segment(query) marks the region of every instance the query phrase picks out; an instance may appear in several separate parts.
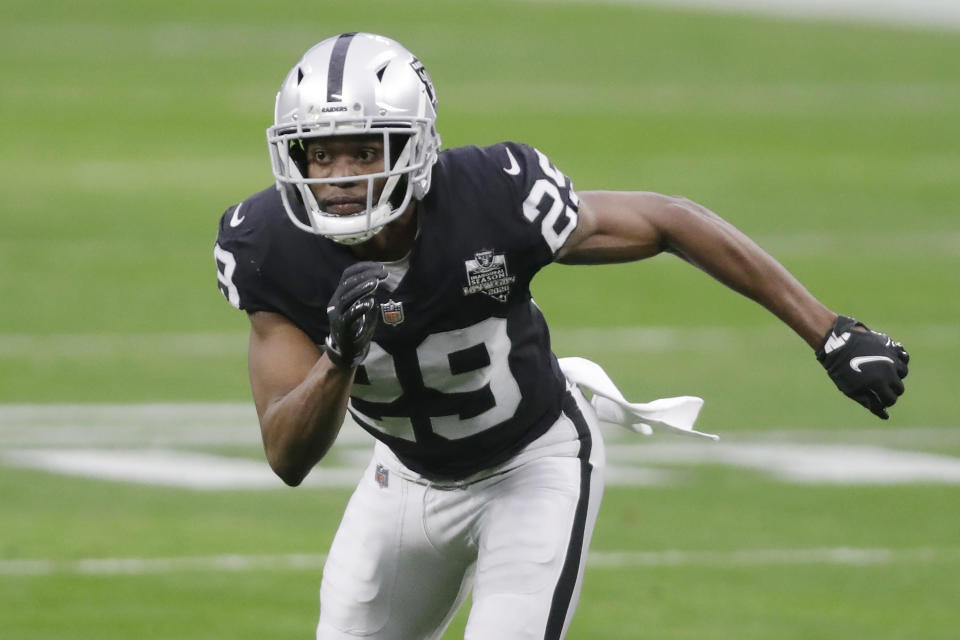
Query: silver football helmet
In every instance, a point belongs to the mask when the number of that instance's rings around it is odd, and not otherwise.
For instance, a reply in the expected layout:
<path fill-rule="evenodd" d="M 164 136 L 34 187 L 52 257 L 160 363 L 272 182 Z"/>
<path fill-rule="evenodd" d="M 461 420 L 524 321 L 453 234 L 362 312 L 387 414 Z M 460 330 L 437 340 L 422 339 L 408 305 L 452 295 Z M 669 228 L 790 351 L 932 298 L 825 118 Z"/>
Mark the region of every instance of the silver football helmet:
<path fill-rule="evenodd" d="M 436 130 L 437 100 L 431 79 L 421 62 L 409 51 L 392 39 L 368 33 L 350 33 L 329 38 L 309 49 L 286 77 L 276 99 L 274 124 L 266 132 L 273 173 L 289 218 L 299 228 L 345 244 L 355 244 L 367 240 L 404 212 L 412 198 L 423 199 L 430 187 L 431 170 L 442 142 Z M 385 165 L 383 172 L 336 178 L 307 178 L 302 152 L 309 139 L 330 136 L 360 134 L 383 135 Z M 309 186 L 318 183 L 344 183 L 367 179 L 367 201 L 365 210 L 352 215 L 338 215 L 321 209 Z M 306 210 L 306 223 L 294 212 L 293 199 L 300 199 Z M 387 179 L 379 197 L 374 203 L 374 180 Z"/>

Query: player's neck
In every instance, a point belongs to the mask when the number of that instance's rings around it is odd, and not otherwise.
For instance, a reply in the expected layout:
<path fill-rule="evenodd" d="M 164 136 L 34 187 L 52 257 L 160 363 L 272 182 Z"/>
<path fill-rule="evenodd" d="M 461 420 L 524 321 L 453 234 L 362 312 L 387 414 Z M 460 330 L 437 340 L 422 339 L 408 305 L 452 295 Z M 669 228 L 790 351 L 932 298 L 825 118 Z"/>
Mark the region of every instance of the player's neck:
<path fill-rule="evenodd" d="M 410 252 L 415 242 L 418 230 L 418 220 L 416 203 L 411 203 L 408 209 L 400 217 L 386 225 L 383 229 L 368 241 L 349 247 L 352 253 L 362 260 L 369 260 L 381 262 L 390 262 L 402 259 Z"/>

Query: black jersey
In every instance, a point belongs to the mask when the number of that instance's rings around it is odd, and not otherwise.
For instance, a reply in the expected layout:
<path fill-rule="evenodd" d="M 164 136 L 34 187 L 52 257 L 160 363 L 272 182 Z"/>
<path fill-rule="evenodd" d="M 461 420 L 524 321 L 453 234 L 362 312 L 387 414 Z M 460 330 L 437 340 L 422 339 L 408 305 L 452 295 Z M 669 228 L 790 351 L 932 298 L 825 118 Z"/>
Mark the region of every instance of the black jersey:
<path fill-rule="evenodd" d="M 507 459 L 540 435 L 559 417 L 565 383 L 551 350 L 546 323 L 531 297 L 529 283 L 536 272 L 551 261 L 577 223 L 578 200 L 568 179 L 538 150 L 514 142 L 484 147 L 464 147 L 443 151 L 433 169 L 431 190 L 418 207 L 419 231 L 403 277 L 393 289 L 381 286 L 375 294 L 381 313 L 369 353 L 355 375 L 348 411 L 363 428 L 388 445 L 408 467 L 428 477 L 461 478 Z M 326 308 L 344 269 L 357 260 L 346 247 L 296 228 L 287 217 L 278 192 L 271 187 L 226 210 L 221 219 L 215 254 L 220 290 L 235 307 L 251 312 L 265 310 L 283 314 L 320 346 L 329 332 Z"/>

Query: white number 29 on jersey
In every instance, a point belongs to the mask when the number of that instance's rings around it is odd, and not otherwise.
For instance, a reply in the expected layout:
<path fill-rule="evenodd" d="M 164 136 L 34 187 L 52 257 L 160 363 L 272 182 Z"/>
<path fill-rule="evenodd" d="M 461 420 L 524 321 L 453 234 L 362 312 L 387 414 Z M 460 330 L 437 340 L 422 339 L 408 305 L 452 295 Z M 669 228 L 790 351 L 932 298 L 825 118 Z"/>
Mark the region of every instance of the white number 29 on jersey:
<path fill-rule="evenodd" d="M 521 397 L 520 388 L 508 365 L 508 357 L 511 347 L 505 319 L 492 317 L 466 328 L 431 334 L 416 347 L 416 358 L 427 393 L 456 394 L 462 398 L 493 399 L 482 412 L 472 416 L 441 415 L 430 407 L 418 407 L 428 414 L 430 429 L 434 434 L 449 440 L 455 440 L 475 435 L 512 417 L 520 405 Z M 400 399 L 405 393 L 398 379 L 395 358 L 374 342 L 363 364 L 367 379 L 365 384 L 355 384 L 352 394 L 367 403 L 388 404 Z M 411 441 L 416 440 L 411 417 L 384 415 L 377 419 L 365 415 L 351 402 L 351 408 L 361 419 L 390 436 Z M 468 354 L 473 365 L 465 368 L 459 365 Z"/>

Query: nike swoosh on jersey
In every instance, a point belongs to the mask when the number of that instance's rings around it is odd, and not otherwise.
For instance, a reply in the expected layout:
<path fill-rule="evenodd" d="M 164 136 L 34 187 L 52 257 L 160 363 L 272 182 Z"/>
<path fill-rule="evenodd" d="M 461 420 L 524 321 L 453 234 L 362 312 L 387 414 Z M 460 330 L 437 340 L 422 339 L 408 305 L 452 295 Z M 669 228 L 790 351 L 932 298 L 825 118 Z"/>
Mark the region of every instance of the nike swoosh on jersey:
<path fill-rule="evenodd" d="M 239 217 L 238 215 L 243 203 L 240 203 L 234 211 L 229 223 L 230 227 L 234 228 L 240 225 L 244 221 L 245 217 Z"/>
<path fill-rule="evenodd" d="M 510 166 L 502 169 L 508 174 L 511 175 L 519 175 L 521 170 L 517 161 L 513 155 L 509 148 L 505 149 L 508 156 L 510 162 Z"/>
<path fill-rule="evenodd" d="M 856 372 L 861 373 L 860 365 L 873 362 L 880 362 L 884 361 L 892 364 L 894 362 L 891 358 L 884 356 L 861 356 L 850 359 L 849 366 Z"/>

